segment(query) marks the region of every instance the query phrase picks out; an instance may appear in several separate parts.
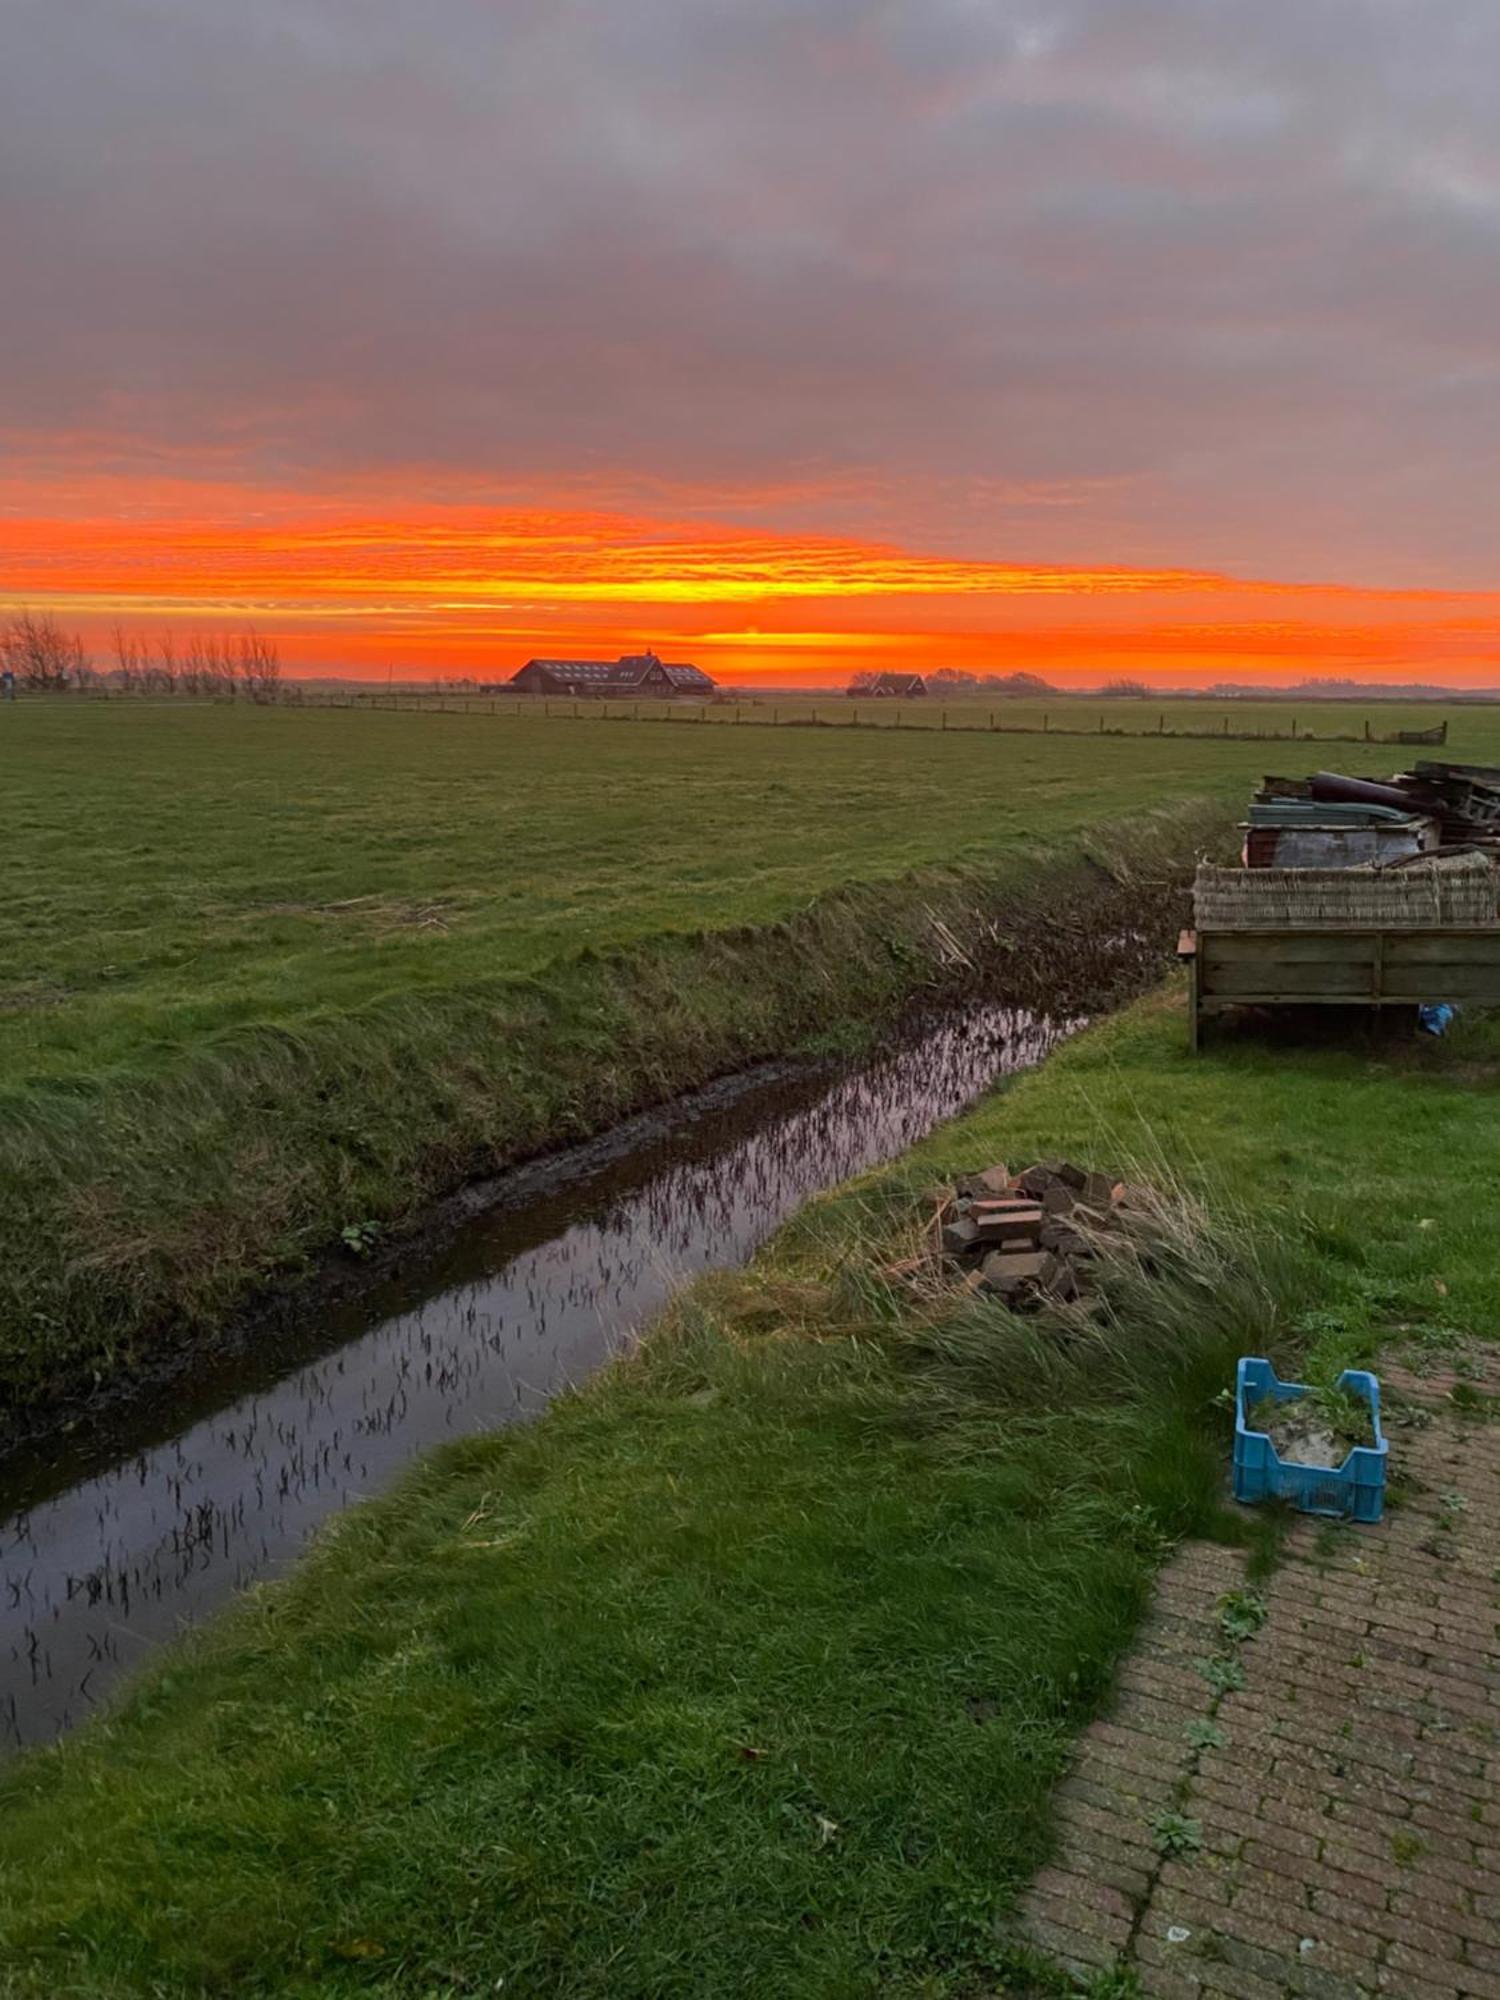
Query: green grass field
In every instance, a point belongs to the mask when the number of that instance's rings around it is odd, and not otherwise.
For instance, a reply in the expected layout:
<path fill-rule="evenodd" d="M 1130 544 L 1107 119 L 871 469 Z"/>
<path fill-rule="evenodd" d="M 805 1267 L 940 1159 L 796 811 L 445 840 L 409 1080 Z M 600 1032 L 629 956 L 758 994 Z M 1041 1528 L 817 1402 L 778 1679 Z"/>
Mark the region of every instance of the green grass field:
<path fill-rule="evenodd" d="M 114 1717 L 15 1768 L 0 1788 L 0 1960 L 16 1995 L 495 1993 L 696 2000 L 967 1999 L 1000 1987 L 1010 1900 L 1046 1854 L 1048 1794 L 1074 1729 L 1098 1706 L 1165 1548 L 1184 1532 L 1227 1532 L 1218 1510 L 1228 1433 L 1221 1397 L 1239 1351 L 1266 1351 L 1323 1379 L 1392 1335 L 1444 1354 L 1500 1315 L 1494 1239 L 1500 1156 L 1495 1033 L 1470 1025 L 1448 1041 L 1309 1046 L 1225 1036 L 1190 1058 L 1179 997 L 1152 1000 L 1074 1042 L 893 1169 L 810 1207 L 749 1269 L 696 1287 L 643 1349 L 522 1432 L 469 1442 L 432 1460 L 388 1499 L 346 1516 L 289 1585 L 269 1589 L 154 1668 Z M 1116 1296 L 1113 1315 L 1071 1346 L 981 1300 L 921 1315 L 876 1273 L 910 1238 L 934 1175 L 1061 1153 L 1196 1192 L 1210 1216 L 1180 1269 Z"/>
<path fill-rule="evenodd" d="M 1174 699 L 1168 696 L 1114 701 L 1076 694 L 1029 699 L 993 698 L 978 692 L 945 700 L 931 696 L 903 701 L 802 694 L 739 696 L 729 687 L 709 704 L 530 698 L 358 690 L 314 697 L 354 709 L 469 714 L 516 723 L 568 719 L 595 722 L 658 721 L 677 728 L 772 726 L 854 730 L 879 727 L 947 733 L 1005 731 L 1086 735 L 1107 734 L 1282 739 L 1362 745 L 1367 738 L 1378 755 L 1380 737 L 1449 720 L 1454 729 L 1496 740 L 1500 705 L 1415 702 Z"/>
<path fill-rule="evenodd" d="M 1177 832 L 1180 863 L 1208 824 L 1225 828 L 1268 757 L 1259 743 L 733 727 L 678 719 L 658 724 L 556 719 L 161 704 L 25 702 L 0 712 L 0 783 L 8 922 L 0 928 L 0 1170 L 12 1192 L 0 1210 L 0 1411 L 16 1412 L 127 1372 L 266 1286 L 297 1275 L 353 1222 L 389 1232 L 468 1175 L 592 1130 L 710 1076 L 888 1016 L 933 976 L 929 913 L 998 915 L 1105 828 L 1114 840 L 1187 797 L 1205 802 L 1198 833 Z M 1500 710 L 1459 715 L 1452 755 L 1500 755 Z M 1278 744 L 1283 768 L 1318 760 Z"/>
<path fill-rule="evenodd" d="M 209 1328 L 260 1285 L 294 1275 L 353 1223 L 390 1231 L 470 1174 L 589 1131 L 705 1078 L 887 1014 L 932 975 L 926 910 L 967 917 L 1007 872 L 1022 884 L 1100 821 L 1201 786 L 1237 789 L 1224 746 L 1131 746 L 743 730 L 693 738 L 675 724 L 596 728 L 570 722 L 155 705 L 19 703 L 0 717 L 9 922 L 0 933 L 0 1166 L 11 1192 L 0 1210 L 0 1429 L 26 1407 L 131 1370 L 182 1329 Z"/>
<path fill-rule="evenodd" d="M 293 1028 L 409 990 L 435 994 L 541 969 L 585 947 L 603 949 L 662 934 L 770 922 L 849 881 L 890 880 L 921 866 L 987 863 L 1158 801 L 1203 794 L 1235 806 L 1266 756 L 1258 744 L 921 737 L 599 723 L 195 706 L 19 704 L 0 718 L 8 923 L 0 931 L 0 1093 L 24 1092 L 50 1080 L 153 1074 L 213 1036 L 246 1025 Z M 1500 710 L 1463 717 L 1456 755 L 1500 754 Z"/>

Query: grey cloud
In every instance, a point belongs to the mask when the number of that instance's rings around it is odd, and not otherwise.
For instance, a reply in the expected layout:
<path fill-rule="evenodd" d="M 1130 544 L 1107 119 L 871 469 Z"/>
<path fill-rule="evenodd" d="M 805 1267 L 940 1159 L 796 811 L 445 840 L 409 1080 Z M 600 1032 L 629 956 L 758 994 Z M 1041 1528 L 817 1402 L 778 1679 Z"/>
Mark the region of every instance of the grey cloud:
<path fill-rule="evenodd" d="M 896 533 L 914 544 L 980 556 L 1194 563 L 1289 576 L 1493 583 L 1492 493 L 1500 444 L 1500 10 L 1481 0 L 1430 9 L 1393 0 L 917 0 L 881 5 L 842 0 L 428 0 L 9 0 L 0 37 L 0 437 L 113 433 L 183 450 L 233 445 L 251 474 L 322 479 L 418 468 L 511 492 L 596 477 L 612 491 L 721 495 L 725 514 L 752 515 L 760 488 L 806 485 L 799 525 Z"/>

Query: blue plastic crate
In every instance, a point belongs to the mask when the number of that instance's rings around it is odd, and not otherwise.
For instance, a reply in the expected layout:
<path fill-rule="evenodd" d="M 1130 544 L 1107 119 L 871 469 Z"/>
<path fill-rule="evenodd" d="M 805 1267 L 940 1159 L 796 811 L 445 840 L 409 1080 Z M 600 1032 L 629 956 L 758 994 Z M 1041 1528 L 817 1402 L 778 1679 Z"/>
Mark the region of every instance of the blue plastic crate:
<path fill-rule="evenodd" d="M 1375 1444 L 1352 1448 L 1341 1467 L 1323 1467 L 1283 1463 L 1266 1433 L 1249 1428 L 1246 1408 L 1269 1395 L 1281 1403 L 1299 1399 L 1308 1393 L 1308 1385 L 1280 1382 L 1268 1360 L 1246 1356 L 1238 1361 L 1233 1475 L 1234 1498 L 1247 1504 L 1278 1497 L 1309 1513 L 1373 1524 L 1382 1517 L 1388 1447 L 1381 1428 L 1379 1384 L 1372 1372 L 1349 1369 L 1340 1374 L 1338 1386 L 1369 1403 Z"/>

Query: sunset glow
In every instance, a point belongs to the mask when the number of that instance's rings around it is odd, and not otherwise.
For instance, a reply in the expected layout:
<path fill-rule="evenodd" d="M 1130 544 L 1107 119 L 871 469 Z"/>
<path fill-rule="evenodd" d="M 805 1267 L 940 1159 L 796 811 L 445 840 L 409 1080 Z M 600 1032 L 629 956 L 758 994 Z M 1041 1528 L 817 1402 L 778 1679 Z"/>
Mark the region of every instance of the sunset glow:
<path fill-rule="evenodd" d="M 1068 686 L 1125 673 L 1163 685 L 1333 677 L 1500 685 L 1500 584 L 1492 528 L 1500 414 L 1496 12 L 1468 9 L 1464 35 L 1432 35 L 1417 9 L 1384 9 L 1357 35 L 1302 0 L 1269 0 L 1246 22 L 1197 1 L 933 0 L 927 7 L 605 8 L 434 5 L 429 19 L 386 0 L 233 9 L 217 0 L 156 0 L 146 9 L 24 0 L 0 78 L 0 236 L 11 272 L 0 342 L 0 606 L 55 611 L 108 662 L 108 629 L 256 623 L 277 638 L 288 673 L 501 679 L 528 657 L 668 647 L 728 681 L 831 683 L 866 665 L 1036 672 Z"/>
<path fill-rule="evenodd" d="M 2 516 L 13 600 L 80 626 L 107 662 L 110 628 L 181 631 L 251 622 L 278 638 L 288 659 L 317 674 L 504 677 L 533 652 L 615 654 L 648 642 L 690 655 L 726 681 L 826 683 L 873 664 L 1039 672 L 1061 685 L 1088 684 L 1119 670 L 1169 685 L 1324 673 L 1477 683 L 1499 676 L 1500 593 L 1361 589 L 1199 572 L 973 561 L 845 539 L 601 512 L 452 506 L 380 511 L 369 498 L 313 505 L 295 494 L 171 487 L 143 496 L 138 487 L 95 483 L 87 509 L 28 514 L 14 495 Z"/>

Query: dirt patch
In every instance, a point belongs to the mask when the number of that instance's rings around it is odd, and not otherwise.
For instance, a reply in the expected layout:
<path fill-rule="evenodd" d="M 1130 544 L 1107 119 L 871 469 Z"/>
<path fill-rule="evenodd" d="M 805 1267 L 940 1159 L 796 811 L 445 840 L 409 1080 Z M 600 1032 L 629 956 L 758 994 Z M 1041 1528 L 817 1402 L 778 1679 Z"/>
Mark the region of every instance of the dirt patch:
<path fill-rule="evenodd" d="M 54 986 L 50 987 L 21 987 L 0 991 L 0 1014 L 17 1013 L 59 1005 L 71 997 L 74 989 Z"/>

